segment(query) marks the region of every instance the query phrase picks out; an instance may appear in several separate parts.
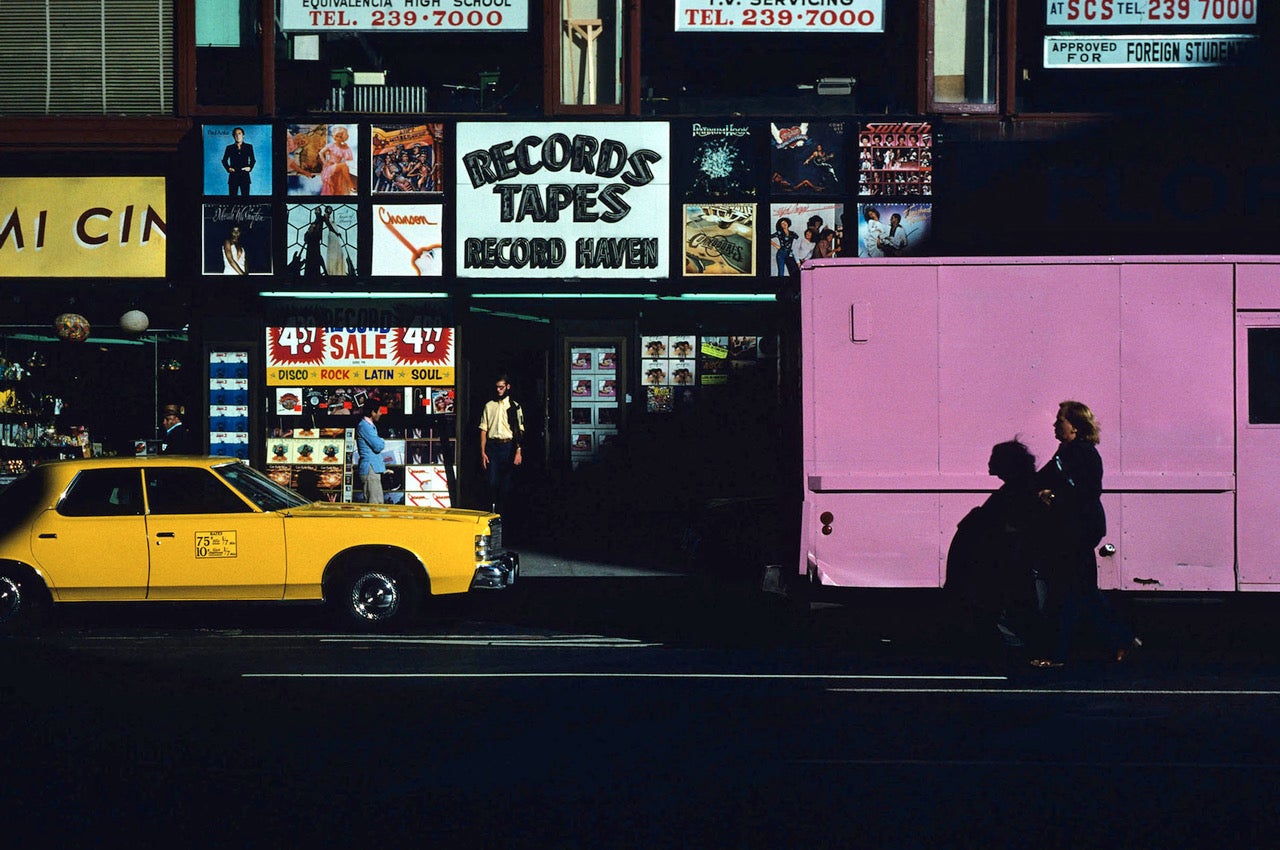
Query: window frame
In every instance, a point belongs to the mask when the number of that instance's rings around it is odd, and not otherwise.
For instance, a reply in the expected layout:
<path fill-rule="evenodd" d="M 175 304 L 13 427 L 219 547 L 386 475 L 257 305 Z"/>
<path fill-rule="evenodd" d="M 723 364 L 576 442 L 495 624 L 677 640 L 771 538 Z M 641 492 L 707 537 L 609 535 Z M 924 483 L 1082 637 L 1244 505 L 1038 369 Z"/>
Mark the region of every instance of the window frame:
<path fill-rule="evenodd" d="M 259 0 L 257 28 L 259 33 L 261 57 L 260 80 L 260 97 L 255 102 L 238 105 L 201 105 L 198 101 L 196 86 L 197 75 L 196 16 L 195 3 L 179 3 L 175 29 L 178 46 L 175 78 L 178 82 L 176 100 L 180 115 L 198 117 L 206 116 L 255 117 L 275 114 L 275 59 L 276 41 L 274 0 Z"/>
<path fill-rule="evenodd" d="M 991 103 L 936 102 L 934 67 L 934 36 L 937 0 L 919 0 L 919 58 L 920 80 L 917 109 L 920 114 L 936 114 L 1002 117 L 1010 115 L 1015 102 L 1016 60 L 1017 0 L 993 0 L 992 7 L 997 15 L 993 63 L 995 92 Z"/>
<path fill-rule="evenodd" d="M 619 0 L 622 7 L 623 23 L 621 74 L 622 94 L 618 103 L 586 105 L 560 103 L 561 81 L 561 7 L 563 0 L 548 0 L 543 6 L 543 45 L 544 65 L 543 98 L 545 114 L 573 116 L 638 115 L 640 111 L 640 40 L 641 0 Z"/>
<path fill-rule="evenodd" d="M 143 517 L 144 501 L 142 493 L 142 477 L 138 469 L 129 467 L 104 467 L 106 468 L 85 469 L 78 472 L 59 499 L 55 509 L 60 516 L 72 518 L 96 518 Z M 131 494 L 135 500 L 123 506 L 129 509 L 109 512 L 98 512 L 86 513 L 70 510 L 75 504 L 77 489 L 86 485 L 91 487 L 103 480 L 110 482 L 113 477 L 119 479 L 120 484 L 127 484 L 127 479 L 132 478 L 134 486 Z"/>

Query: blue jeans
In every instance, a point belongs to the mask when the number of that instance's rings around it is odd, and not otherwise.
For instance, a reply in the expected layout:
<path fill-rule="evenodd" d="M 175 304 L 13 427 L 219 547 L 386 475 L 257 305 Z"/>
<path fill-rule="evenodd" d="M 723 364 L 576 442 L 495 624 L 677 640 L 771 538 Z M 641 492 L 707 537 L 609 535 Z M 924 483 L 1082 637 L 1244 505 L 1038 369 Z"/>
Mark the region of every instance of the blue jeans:
<path fill-rule="evenodd" d="M 487 480 L 491 506 L 496 512 L 504 504 L 510 492 L 516 445 L 514 442 L 499 442 L 488 440 L 485 451 L 488 457 Z"/>

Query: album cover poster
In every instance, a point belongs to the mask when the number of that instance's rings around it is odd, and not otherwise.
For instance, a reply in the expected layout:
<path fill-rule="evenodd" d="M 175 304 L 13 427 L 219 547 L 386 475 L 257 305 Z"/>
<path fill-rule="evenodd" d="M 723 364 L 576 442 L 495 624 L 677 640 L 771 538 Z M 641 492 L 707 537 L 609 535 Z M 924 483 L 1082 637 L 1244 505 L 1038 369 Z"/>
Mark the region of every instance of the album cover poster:
<path fill-rule="evenodd" d="M 674 359 L 669 361 L 669 371 L 670 383 L 677 386 L 684 385 L 692 385 L 696 383 L 696 362 L 692 359 Z"/>
<path fill-rule="evenodd" d="M 443 272 L 443 253 L 442 204 L 406 205 L 375 204 L 372 208 L 372 276 L 441 276 Z"/>
<path fill-rule="evenodd" d="M 285 162 L 287 193 L 291 195 L 314 196 L 348 196 L 357 194 L 359 161 L 357 125 L 316 123 L 287 125 Z"/>
<path fill-rule="evenodd" d="M 696 121 L 687 126 L 687 133 L 680 135 L 683 171 L 688 175 L 683 181 L 685 196 L 711 199 L 756 198 L 758 184 L 756 140 L 763 132 L 744 122 L 727 121 L 710 124 Z"/>
<path fill-rule="evenodd" d="M 673 409 L 671 387 L 667 386 L 646 387 L 646 411 L 650 413 L 670 413 Z"/>
<path fill-rule="evenodd" d="M 641 365 L 641 384 L 647 386 L 655 386 L 666 385 L 670 383 L 669 360 L 665 358 L 644 360 Z"/>
<path fill-rule="evenodd" d="M 208 196 L 271 196 L 273 186 L 272 125 L 259 124 L 227 125 L 203 125 L 203 193 Z"/>
<path fill-rule="evenodd" d="M 927 256 L 931 230 L 932 203 L 869 203 L 858 205 L 859 216 L 858 239 L 858 256 L 871 258 L 905 256 Z"/>
<path fill-rule="evenodd" d="M 825 195 L 843 192 L 846 170 L 845 155 L 844 122 L 776 122 L 770 124 L 771 142 L 771 165 L 770 192 L 775 195 L 786 194 Z"/>
<path fill-rule="evenodd" d="M 866 196 L 932 196 L 932 141 L 931 124 L 922 122 L 902 122 L 894 123 L 874 122 L 861 125 L 858 136 L 859 178 L 859 194 Z"/>
<path fill-rule="evenodd" d="M 431 392 L 432 402 L 432 412 L 436 415 L 449 415 L 455 413 L 455 390 L 452 388 L 433 388 Z"/>
<path fill-rule="evenodd" d="M 808 259 L 841 256 L 844 222 L 844 204 L 835 202 L 818 201 L 774 204 L 770 205 L 770 246 L 769 251 L 770 277 L 798 277 L 800 266 Z"/>
<path fill-rule="evenodd" d="M 290 277 L 314 281 L 327 277 L 353 277 L 356 273 L 358 226 L 357 206 L 353 204 L 287 204 L 286 271 Z"/>
<path fill-rule="evenodd" d="M 757 336 L 729 336 L 729 358 L 731 362 L 754 362 L 757 358 Z"/>
<path fill-rule="evenodd" d="M 587 348 L 572 348 L 570 356 L 570 368 L 572 372 L 582 374 L 588 374 L 595 372 L 594 359 L 595 350 Z"/>
<path fill-rule="evenodd" d="M 204 275 L 264 275 L 272 273 L 273 267 L 271 232 L 272 228 L 272 208 L 270 204 L 207 204 L 203 206 L 202 271 Z"/>
<path fill-rule="evenodd" d="M 571 387 L 570 391 L 570 395 L 573 400 L 590 400 L 595 398 L 595 379 L 590 377 L 576 377 L 571 379 L 570 383 Z"/>
<path fill-rule="evenodd" d="M 616 373 L 617 367 L 617 351 L 614 347 L 613 348 L 597 349 L 595 352 L 595 359 L 596 371 L 603 375 L 610 375 Z"/>
<path fill-rule="evenodd" d="M 684 273 L 685 277 L 700 276 L 750 276 L 755 274 L 755 203 L 708 203 L 684 205 Z"/>
<path fill-rule="evenodd" d="M 371 128 L 371 190 L 373 194 L 419 193 L 442 193 L 443 152 L 442 147 L 444 128 L 442 122 L 412 125 L 375 126 Z"/>
<path fill-rule="evenodd" d="M 682 359 L 694 356 L 696 352 L 698 338 L 696 334 L 677 334 L 668 336 L 669 344 L 669 356 Z"/>
<path fill-rule="evenodd" d="M 668 350 L 669 340 L 667 336 L 644 335 L 641 339 L 641 346 L 642 356 L 646 358 L 661 358 L 669 356 Z"/>

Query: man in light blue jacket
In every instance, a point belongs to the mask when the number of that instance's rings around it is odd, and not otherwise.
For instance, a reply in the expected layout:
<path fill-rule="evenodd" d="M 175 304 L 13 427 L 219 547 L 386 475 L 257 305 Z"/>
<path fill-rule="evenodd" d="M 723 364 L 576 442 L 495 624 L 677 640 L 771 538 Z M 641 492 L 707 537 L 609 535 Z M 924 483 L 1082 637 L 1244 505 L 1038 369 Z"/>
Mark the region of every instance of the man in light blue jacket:
<path fill-rule="evenodd" d="M 356 444 L 358 456 L 358 465 L 357 472 L 363 483 L 366 502 L 370 504 L 383 504 L 382 474 L 387 470 L 381 454 L 385 447 L 385 442 L 378 434 L 376 424 L 382 413 L 381 403 L 377 401 L 369 401 L 362 410 L 362 417 L 356 427 Z"/>

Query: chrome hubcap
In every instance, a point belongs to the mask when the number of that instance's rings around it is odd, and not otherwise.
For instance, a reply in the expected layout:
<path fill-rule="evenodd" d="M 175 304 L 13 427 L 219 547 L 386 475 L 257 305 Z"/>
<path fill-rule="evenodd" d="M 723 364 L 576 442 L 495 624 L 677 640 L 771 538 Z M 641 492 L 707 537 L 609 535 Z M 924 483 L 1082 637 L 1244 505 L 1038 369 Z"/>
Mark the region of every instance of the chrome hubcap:
<path fill-rule="evenodd" d="M 7 576 L 0 576 L 0 622 L 10 621 L 18 612 L 22 603 L 20 588 L 14 580 Z"/>
<path fill-rule="evenodd" d="M 355 583 L 352 590 L 352 608 L 359 617 L 372 621 L 384 620 L 395 614 L 399 604 L 399 591 L 393 579 L 381 573 L 369 573 L 360 577 Z"/>

